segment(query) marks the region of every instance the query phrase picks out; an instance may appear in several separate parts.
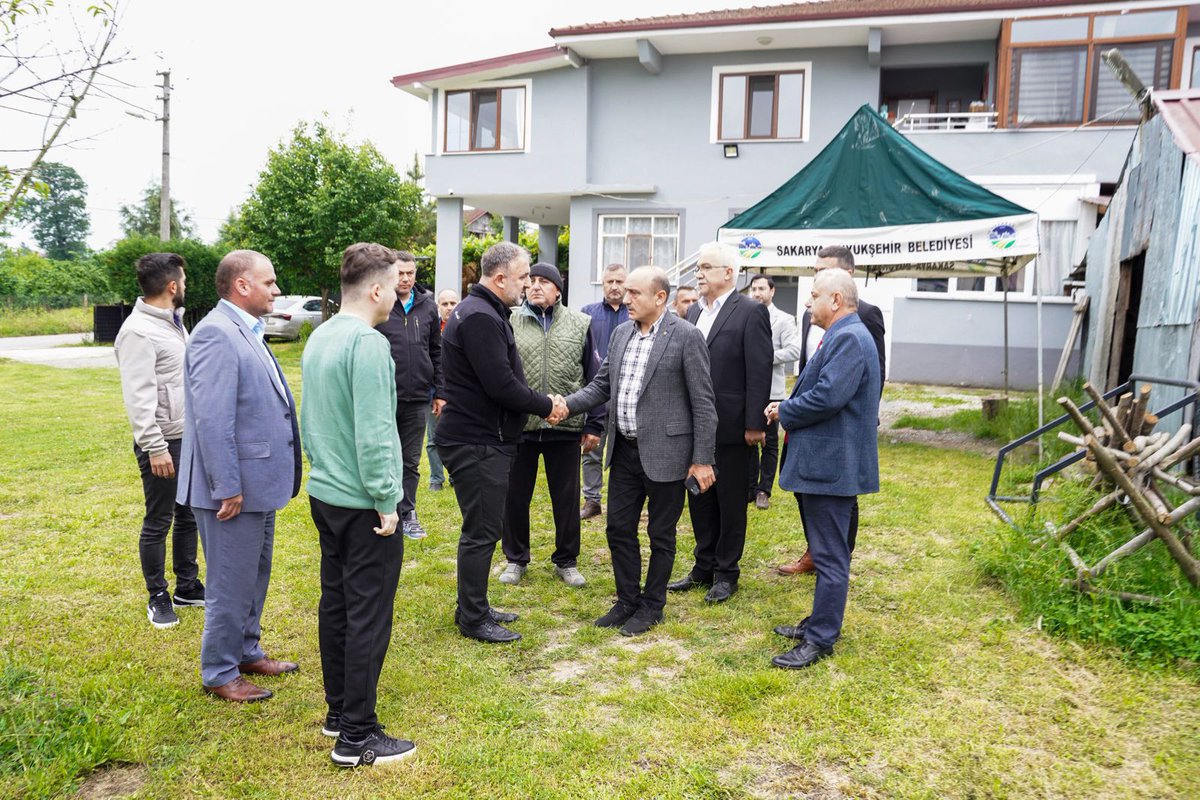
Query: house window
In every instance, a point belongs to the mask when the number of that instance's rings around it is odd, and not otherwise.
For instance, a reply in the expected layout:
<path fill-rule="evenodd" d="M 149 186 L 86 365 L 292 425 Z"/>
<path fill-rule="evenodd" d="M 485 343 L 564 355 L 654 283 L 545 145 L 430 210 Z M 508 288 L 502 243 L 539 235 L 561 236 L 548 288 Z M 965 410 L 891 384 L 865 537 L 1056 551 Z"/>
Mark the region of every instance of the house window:
<path fill-rule="evenodd" d="M 1149 87 L 1165 89 L 1170 87 L 1176 43 L 1184 30 L 1186 17 L 1175 9 L 1130 13 L 1008 20 L 1001 56 L 1008 66 L 1001 73 L 1007 84 L 1000 93 L 1006 105 L 1002 123 L 1010 126 L 1077 125 L 1085 122 L 1128 123 L 1138 120 L 1139 112 L 1128 92 L 1103 62 L 1102 53 L 1116 46 L 1142 81 Z"/>
<path fill-rule="evenodd" d="M 713 141 L 780 140 L 803 140 L 807 138 L 807 109 L 810 92 L 808 63 L 714 68 L 714 98 Z"/>
<path fill-rule="evenodd" d="M 525 146 L 526 87 L 516 86 L 446 92 L 444 152 L 465 152 L 521 151 Z"/>
<path fill-rule="evenodd" d="M 668 269 L 677 263 L 679 242 L 679 215 L 600 215 L 599 220 L 599 270 L 612 263 L 624 264 L 631 270 L 639 266 L 653 265 Z"/>

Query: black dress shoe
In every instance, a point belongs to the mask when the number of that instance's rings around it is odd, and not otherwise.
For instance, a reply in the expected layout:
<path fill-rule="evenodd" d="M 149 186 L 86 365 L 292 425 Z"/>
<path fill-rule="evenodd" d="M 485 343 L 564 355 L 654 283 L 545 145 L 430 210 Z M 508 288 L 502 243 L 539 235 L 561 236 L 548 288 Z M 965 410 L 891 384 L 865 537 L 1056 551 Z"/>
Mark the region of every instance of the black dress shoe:
<path fill-rule="evenodd" d="M 508 629 L 490 619 L 476 626 L 457 625 L 461 633 L 465 637 L 488 643 L 506 643 L 516 641 L 522 638 L 520 634 Z"/>
<path fill-rule="evenodd" d="M 781 625 L 774 628 L 775 633 L 787 638 L 799 641 L 805 638 L 806 631 L 809 618 L 807 617 L 795 625 Z"/>
<path fill-rule="evenodd" d="M 833 655 L 833 646 L 821 646 L 805 640 L 788 652 L 773 658 L 772 662 L 775 666 L 786 669 L 802 669 L 813 665 L 822 659 Z"/>
<path fill-rule="evenodd" d="M 620 629 L 620 633 L 625 636 L 634 636 L 642 634 L 648 631 L 663 620 L 663 615 L 661 611 L 649 611 L 645 609 L 639 609 Z"/>
<path fill-rule="evenodd" d="M 718 580 L 712 586 L 705 596 L 705 601 L 712 603 L 719 603 L 724 602 L 731 598 L 737 591 L 737 583 L 725 580 Z"/>
<path fill-rule="evenodd" d="M 712 582 L 706 581 L 695 580 L 690 573 L 682 579 L 674 582 L 668 583 L 667 587 L 668 591 L 676 592 L 685 591 L 695 588 L 710 587 Z"/>
<path fill-rule="evenodd" d="M 495 623 L 506 624 L 514 622 L 519 619 L 519 615 L 512 612 L 505 612 L 489 607 L 489 613 L 490 617 Z M 454 621 L 456 625 L 459 623 L 460 617 L 459 609 L 456 606 L 454 614 Z"/>
<path fill-rule="evenodd" d="M 626 623 L 636 613 L 639 608 L 635 605 L 630 605 L 618 600 L 607 613 L 595 621 L 595 626 L 605 628 L 615 628 L 620 627 Z"/>

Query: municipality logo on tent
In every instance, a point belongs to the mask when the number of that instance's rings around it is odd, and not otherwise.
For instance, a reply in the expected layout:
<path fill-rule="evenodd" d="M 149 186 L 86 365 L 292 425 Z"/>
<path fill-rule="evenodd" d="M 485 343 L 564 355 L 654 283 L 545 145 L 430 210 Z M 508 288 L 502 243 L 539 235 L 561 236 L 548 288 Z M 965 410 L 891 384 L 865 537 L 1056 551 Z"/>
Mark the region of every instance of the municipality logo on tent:
<path fill-rule="evenodd" d="M 742 258 L 751 259 L 757 258 L 762 253 L 762 245 L 759 239 L 752 235 L 748 235 L 741 240 L 738 245 L 739 254 Z"/>
<path fill-rule="evenodd" d="M 989 240 L 994 248 L 1002 250 L 1011 248 L 1016 242 L 1017 234 L 1016 230 L 1011 224 L 1003 223 L 992 228 L 989 233 Z"/>

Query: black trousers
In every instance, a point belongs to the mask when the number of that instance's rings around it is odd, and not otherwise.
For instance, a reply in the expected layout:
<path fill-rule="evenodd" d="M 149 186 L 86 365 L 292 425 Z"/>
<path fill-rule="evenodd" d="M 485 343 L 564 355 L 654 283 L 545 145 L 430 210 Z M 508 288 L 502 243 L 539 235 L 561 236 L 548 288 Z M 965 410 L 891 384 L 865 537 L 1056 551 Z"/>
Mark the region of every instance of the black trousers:
<path fill-rule="evenodd" d="M 357 741 L 373 730 L 378 722 L 375 711 L 380 672 L 389 646 L 393 615 L 393 604 L 403 557 L 403 534 L 399 531 L 387 537 L 376 535 L 373 529 L 379 525 L 379 514 L 373 510 L 340 508 L 310 497 L 311 515 L 319 533 L 321 556 L 320 574 L 321 588 L 318 622 L 323 681 L 329 710 L 342 713 L 341 734 L 348 740 Z"/>
<path fill-rule="evenodd" d="M 629 440 L 614 432 L 616 439 L 610 468 L 606 533 L 612 561 L 618 601 L 634 606 L 640 606 L 651 611 L 661 611 L 665 604 L 666 590 L 674 564 L 677 524 L 683 509 L 685 490 L 683 481 L 659 482 L 650 480 L 644 473 L 636 440 Z M 641 510 L 648 500 L 648 533 L 650 557 L 643 590 L 641 586 L 641 554 L 638 537 Z"/>
<path fill-rule="evenodd" d="M 502 544 L 506 560 L 526 566 L 530 561 L 530 507 L 533 497 L 540 459 L 544 460 L 546 478 L 555 526 L 556 548 L 550 559 L 558 567 L 576 566 L 581 544 L 581 523 L 579 514 L 581 450 L 578 440 L 554 441 L 524 441 L 518 446 L 510 475 L 505 511 Z"/>
<path fill-rule="evenodd" d="M 402 518 L 415 510 L 417 491 L 419 483 L 421 454 L 426 430 L 426 416 L 430 411 L 428 402 L 397 402 L 396 418 L 403 464 L 403 475 L 402 479 L 403 497 L 399 505 L 398 510 Z"/>
<path fill-rule="evenodd" d="M 727 580 L 736 583 L 740 573 L 739 562 L 744 550 L 747 519 L 746 489 L 749 479 L 750 447 L 744 444 L 728 445 L 717 444 L 714 462 L 719 473 L 715 485 L 701 495 L 688 495 L 689 508 L 695 537 L 695 564 L 690 574 L 694 580 L 704 582 Z"/>
<path fill-rule="evenodd" d="M 172 543 L 173 570 L 176 580 L 176 591 L 186 593 L 199 585 L 197 557 L 197 525 L 190 507 L 176 503 L 177 477 L 159 478 L 151 472 L 149 455 L 134 443 L 133 448 L 141 475 L 145 505 L 145 511 L 139 541 L 139 555 L 146 588 L 151 595 L 169 588 L 165 573 L 166 539 L 168 532 L 173 530 Z M 180 457 L 181 439 L 168 441 L 168 450 L 177 471 Z"/>
<path fill-rule="evenodd" d="M 761 456 L 758 446 L 750 447 L 749 476 L 749 488 L 752 494 L 760 491 L 770 495 L 774 486 L 779 459 L 779 425 L 777 421 L 768 424 L 765 430 L 765 441 L 761 448 Z"/>
<path fill-rule="evenodd" d="M 513 453 L 499 447 L 486 445 L 439 445 L 439 453 L 444 464 L 454 476 L 456 488 L 455 493 L 463 519 L 457 557 L 458 603 L 459 623 L 465 626 L 477 626 L 489 619 L 488 580 L 496 544 L 501 538 Z"/>

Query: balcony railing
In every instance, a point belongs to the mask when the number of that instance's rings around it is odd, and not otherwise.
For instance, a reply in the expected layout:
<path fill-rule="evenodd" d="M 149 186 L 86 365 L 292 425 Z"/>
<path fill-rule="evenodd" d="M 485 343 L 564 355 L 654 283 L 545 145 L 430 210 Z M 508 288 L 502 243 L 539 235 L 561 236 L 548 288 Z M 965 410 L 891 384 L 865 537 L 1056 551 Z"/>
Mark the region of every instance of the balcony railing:
<path fill-rule="evenodd" d="M 903 133 L 914 132 L 949 132 L 964 131 L 973 132 L 995 130 L 998 116 L 996 112 L 955 112 L 951 113 L 911 113 L 898 118 L 892 127 Z"/>

